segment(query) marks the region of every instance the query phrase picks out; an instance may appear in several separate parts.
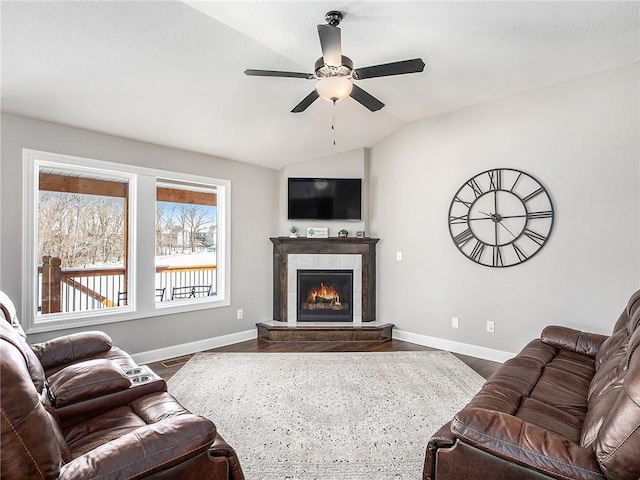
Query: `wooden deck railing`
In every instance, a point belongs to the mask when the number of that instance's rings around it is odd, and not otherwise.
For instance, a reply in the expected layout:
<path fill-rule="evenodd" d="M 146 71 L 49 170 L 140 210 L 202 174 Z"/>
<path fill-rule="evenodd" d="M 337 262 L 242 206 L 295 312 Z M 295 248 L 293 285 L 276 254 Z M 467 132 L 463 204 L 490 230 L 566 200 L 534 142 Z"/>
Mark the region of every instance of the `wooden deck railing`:
<path fill-rule="evenodd" d="M 122 267 L 78 268 L 62 268 L 60 259 L 56 257 L 44 256 L 42 265 L 39 269 L 41 291 L 40 295 L 41 303 L 39 310 L 43 313 L 69 312 L 105 308 L 111 308 L 117 306 L 119 297 L 123 298 L 123 293 L 128 291 L 126 269 Z M 212 285 L 211 291 L 215 293 L 216 289 L 216 265 L 201 265 L 197 266 L 156 266 L 156 289 L 164 288 L 168 293 L 175 287 L 185 287 L 193 285 Z M 170 293 L 160 301 L 169 301 L 171 297 Z M 124 298 L 129 298 L 125 293 Z"/>

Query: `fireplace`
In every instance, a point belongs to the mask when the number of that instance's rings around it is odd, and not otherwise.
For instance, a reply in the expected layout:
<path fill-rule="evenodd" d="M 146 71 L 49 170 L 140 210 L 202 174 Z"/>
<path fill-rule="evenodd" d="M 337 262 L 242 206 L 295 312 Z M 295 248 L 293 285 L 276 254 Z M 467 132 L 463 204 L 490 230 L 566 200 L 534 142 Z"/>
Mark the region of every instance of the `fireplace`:
<path fill-rule="evenodd" d="M 378 239 L 370 238 L 324 238 L 320 239 L 277 237 L 270 239 L 273 244 L 273 320 L 293 324 L 297 322 L 319 322 L 324 321 L 350 323 L 357 325 L 367 322 L 375 321 L 375 249 Z M 351 272 L 352 278 L 351 287 L 348 288 L 350 313 L 348 319 L 345 312 L 334 314 L 330 312 L 334 318 L 312 319 L 300 320 L 300 297 L 298 293 L 298 270 L 328 271 L 332 273 L 347 270 Z M 340 304 L 344 303 L 340 294 Z M 325 304 L 323 310 L 329 310 Z M 320 309 L 316 308 L 314 314 Z"/>
<path fill-rule="evenodd" d="M 297 321 L 302 322 L 320 322 L 324 321 L 347 322 L 353 322 L 353 270 L 297 270 Z"/>

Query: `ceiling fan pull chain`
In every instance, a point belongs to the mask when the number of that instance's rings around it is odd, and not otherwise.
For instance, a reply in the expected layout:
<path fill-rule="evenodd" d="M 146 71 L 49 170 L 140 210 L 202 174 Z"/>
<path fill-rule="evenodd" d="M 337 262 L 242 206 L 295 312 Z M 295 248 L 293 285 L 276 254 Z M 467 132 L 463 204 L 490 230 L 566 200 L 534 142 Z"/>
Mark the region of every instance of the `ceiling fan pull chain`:
<path fill-rule="evenodd" d="M 332 112 L 332 125 L 333 139 L 333 143 L 334 147 L 336 145 L 335 136 L 335 112 L 336 100 L 334 99 L 332 103 L 333 103 Z"/>

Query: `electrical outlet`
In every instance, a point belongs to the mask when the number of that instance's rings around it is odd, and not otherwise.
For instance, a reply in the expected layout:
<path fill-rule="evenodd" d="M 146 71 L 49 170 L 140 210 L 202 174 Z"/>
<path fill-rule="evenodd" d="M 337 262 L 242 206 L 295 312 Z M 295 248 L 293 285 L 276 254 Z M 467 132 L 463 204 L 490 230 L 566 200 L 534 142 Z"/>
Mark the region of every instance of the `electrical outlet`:
<path fill-rule="evenodd" d="M 496 332 L 495 331 L 495 326 L 494 321 L 487 321 L 487 325 L 486 328 L 487 332 L 492 333 Z"/>
<path fill-rule="evenodd" d="M 397 261 L 402 261 L 402 252 L 398 251 L 400 252 L 396 252 L 396 257 Z"/>
<path fill-rule="evenodd" d="M 238 309 L 237 312 L 237 319 L 243 319 L 243 309 Z"/>
<path fill-rule="evenodd" d="M 459 318 L 457 317 L 452 317 L 452 328 L 459 328 Z"/>

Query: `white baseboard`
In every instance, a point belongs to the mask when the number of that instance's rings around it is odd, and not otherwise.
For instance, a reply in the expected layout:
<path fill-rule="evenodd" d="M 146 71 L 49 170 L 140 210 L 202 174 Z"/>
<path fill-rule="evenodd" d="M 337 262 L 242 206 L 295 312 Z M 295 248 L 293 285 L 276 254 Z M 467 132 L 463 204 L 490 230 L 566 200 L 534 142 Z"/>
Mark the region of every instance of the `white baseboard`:
<path fill-rule="evenodd" d="M 392 337 L 399 340 L 439 349 L 483 359 L 502 363 L 516 355 L 515 353 L 507 352 L 460 342 L 404 331 L 394 328 L 392 332 Z"/>
<path fill-rule="evenodd" d="M 143 352 L 137 353 L 131 355 L 136 363 L 140 365 L 164 360 L 207 350 L 254 339 L 258 336 L 256 329 L 245 331 L 191 342 Z"/>
<path fill-rule="evenodd" d="M 133 354 L 132 357 L 137 364 L 141 365 L 178 357 L 254 339 L 257 337 L 257 331 L 255 329 L 201 340 Z M 393 338 L 399 340 L 466 355 L 502 363 L 510 358 L 514 357 L 515 353 L 497 350 L 478 346 L 405 331 L 394 328 L 392 332 Z"/>

